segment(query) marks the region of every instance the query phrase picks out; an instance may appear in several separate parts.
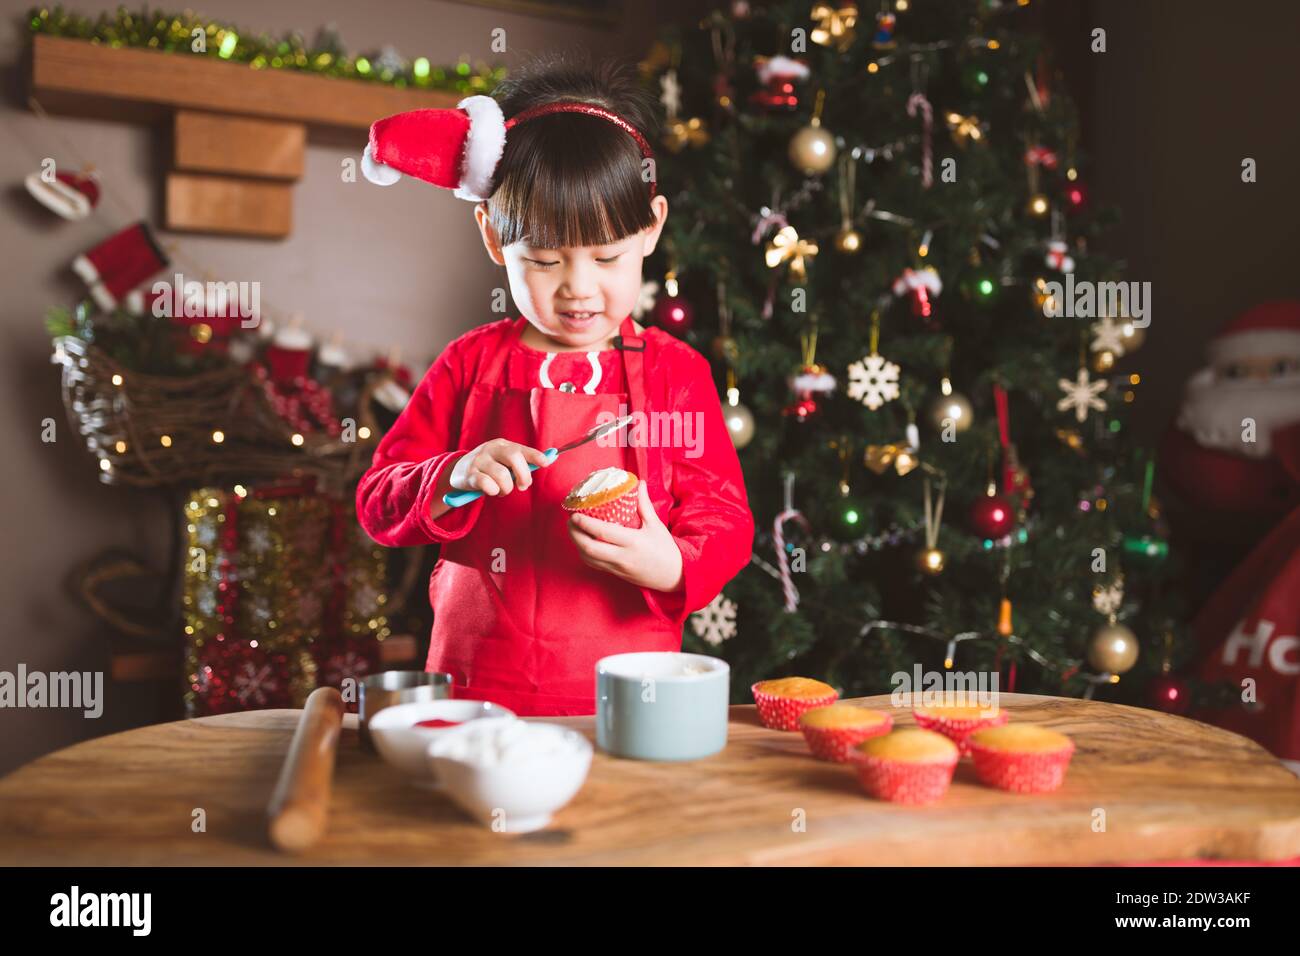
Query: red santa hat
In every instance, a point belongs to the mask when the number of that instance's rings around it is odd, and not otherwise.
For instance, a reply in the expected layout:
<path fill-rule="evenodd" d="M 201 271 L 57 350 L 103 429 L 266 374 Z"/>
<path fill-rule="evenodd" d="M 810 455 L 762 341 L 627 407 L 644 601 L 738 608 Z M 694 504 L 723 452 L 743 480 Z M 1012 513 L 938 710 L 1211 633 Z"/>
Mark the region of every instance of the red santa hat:
<path fill-rule="evenodd" d="M 369 141 L 362 157 L 363 176 L 377 185 L 392 185 L 405 174 L 443 188 L 454 189 L 456 197 L 476 202 L 491 196 L 496 168 L 503 154 L 508 129 L 534 118 L 559 112 L 572 112 L 599 117 L 619 126 L 636 141 L 644 158 L 653 156 L 648 142 L 636 127 L 619 115 L 596 104 L 573 100 L 555 101 L 534 106 L 506 120 L 497 102 L 490 96 L 474 95 L 461 100 L 455 109 L 420 109 L 390 116 L 372 124 Z M 650 194 L 655 195 L 655 182 L 650 179 Z"/>
<path fill-rule="evenodd" d="M 33 172 L 26 177 L 25 186 L 29 194 L 43 205 L 63 218 L 74 221 L 86 218 L 98 203 L 100 193 L 97 174 L 92 170 L 79 175 L 56 170 L 53 179 L 47 179 L 42 172 Z"/>
<path fill-rule="evenodd" d="M 1246 358 L 1269 357 L 1300 357 L 1300 301 L 1280 300 L 1258 305 L 1237 316 L 1220 330 L 1208 346 L 1208 355 L 1212 363 L 1226 363 Z"/>
<path fill-rule="evenodd" d="M 756 73 L 761 82 L 767 83 L 774 79 L 781 79 L 801 81 L 807 79 L 811 72 L 809 67 L 804 61 L 781 55 L 777 55 L 769 58 L 756 58 Z"/>
<path fill-rule="evenodd" d="M 474 201 L 486 199 L 490 194 L 493 175 L 504 149 L 506 132 L 505 120 L 497 102 L 491 96 L 473 95 L 460 101 L 455 109 L 419 109 L 387 117 L 372 124 L 369 141 L 362 158 L 363 176 L 377 185 L 390 185 L 398 181 L 404 173 L 441 187 L 454 189 L 456 197 Z"/>

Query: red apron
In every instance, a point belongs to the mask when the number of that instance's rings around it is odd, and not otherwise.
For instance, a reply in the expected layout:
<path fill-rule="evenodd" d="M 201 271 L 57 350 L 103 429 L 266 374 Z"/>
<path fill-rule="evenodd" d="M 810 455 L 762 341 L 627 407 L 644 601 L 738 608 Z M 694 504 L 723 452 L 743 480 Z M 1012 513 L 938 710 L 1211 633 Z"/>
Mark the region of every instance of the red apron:
<path fill-rule="evenodd" d="M 523 716 L 584 715 L 595 713 L 595 664 L 602 656 L 631 651 L 680 651 L 682 634 L 652 613 L 639 587 L 584 563 L 569 534 L 561 502 L 574 485 L 597 469 L 616 465 L 633 472 L 654 487 L 657 477 L 649 475 L 645 446 L 592 441 L 558 456 L 551 465 L 532 472 L 532 487 L 485 501 L 473 529 L 464 537 L 444 543 L 429 584 L 434 621 L 426 670 L 451 673 L 456 698 L 491 700 Z M 526 323 L 490 356 L 465 402 L 459 444 L 467 449 L 498 436 L 543 450 L 568 443 L 609 417 L 645 408 L 644 345 L 629 316 L 621 323 L 618 343 L 629 393 L 587 393 L 550 387 L 506 388 L 503 368 Z"/>

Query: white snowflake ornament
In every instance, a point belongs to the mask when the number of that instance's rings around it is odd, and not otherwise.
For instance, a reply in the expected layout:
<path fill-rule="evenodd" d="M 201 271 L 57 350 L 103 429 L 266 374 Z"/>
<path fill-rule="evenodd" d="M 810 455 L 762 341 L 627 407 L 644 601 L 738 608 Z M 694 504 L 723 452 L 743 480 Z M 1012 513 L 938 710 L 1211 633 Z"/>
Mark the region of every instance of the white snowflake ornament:
<path fill-rule="evenodd" d="M 1121 578 L 1104 587 L 1100 585 L 1093 588 L 1092 597 L 1094 608 L 1100 613 L 1107 616 L 1117 613 L 1123 602 L 1123 582 Z"/>
<path fill-rule="evenodd" d="M 271 550 L 273 543 L 270 532 L 264 525 L 255 525 L 250 528 L 244 544 L 248 551 L 257 557 L 261 557 Z"/>
<path fill-rule="evenodd" d="M 643 282 L 632 310 L 633 317 L 639 319 L 653 308 L 659 288 L 659 282 L 652 280 Z"/>
<path fill-rule="evenodd" d="M 1125 346 L 1123 334 L 1123 326 L 1110 317 L 1104 317 L 1090 327 L 1094 337 L 1090 346 L 1091 350 L 1097 352 L 1109 351 L 1117 357 L 1124 355 L 1125 351 Z"/>
<path fill-rule="evenodd" d="M 675 118 L 681 106 L 681 86 L 674 69 L 669 69 L 660 79 L 660 85 L 661 89 L 660 102 L 664 105 L 666 114 L 670 118 Z"/>
<path fill-rule="evenodd" d="M 1081 366 L 1074 381 L 1062 378 L 1057 383 L 1064 393 L 1064 397 L 1058 401 L 1057 407 L 1058 411 L 1074 410 L 1078 422 L 1084 422 L 1090 409 L 1104 411 L 1107 407 L 1106 401 L 1098 396 L 1108 387 L 1108 381 L 1102 378 L 1091 382 L 1087 369 Z"/>
<path fill-rule="evenodd" d="M 848 395 L 852 398 L 860 401 L 868 408 L 874 411 L 886 402 L 898 398 L 900 393 L 898 384 L 900 371 L 899 366 L 886 360 L 883 356 L 873 353 L 850 365 L 848 369 L 849 375 Z"/>
<path fill-rule="evenodd" d="M 265 705 L 271 693 L 278 689 L 279 683 L 270 664 L 264 664 L 259 668 L 251 662 L 245 662 L 242 667 L 235 675 L 232 681 L 234 691 L 240 703 L 246 705 L 251 701 L 259 705 Z"/>
<path fill-rule="evenodd" d="M 691 615 L 691 623 L 696 635 L 707 643 L 715 647 L 736 634 L 736 619 L 737 605 L 720 592 L 708 605 Z"/>

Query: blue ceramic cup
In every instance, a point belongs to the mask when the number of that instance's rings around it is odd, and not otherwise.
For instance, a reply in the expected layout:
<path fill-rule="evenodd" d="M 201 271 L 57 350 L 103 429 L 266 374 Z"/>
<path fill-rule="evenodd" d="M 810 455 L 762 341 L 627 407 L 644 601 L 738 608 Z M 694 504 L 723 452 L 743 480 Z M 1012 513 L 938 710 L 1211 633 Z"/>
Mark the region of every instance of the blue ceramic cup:
<path fill-rule="evenodd" d="M 725 748 L 728 727 L 730 667 L 725 661 L 710 656 L 670 652 L 635 652 L 601 658 L 596 664 L 596 721 L 597 743 L 600 749 L 615 756 L 661 761 L 699 760 Z"/>

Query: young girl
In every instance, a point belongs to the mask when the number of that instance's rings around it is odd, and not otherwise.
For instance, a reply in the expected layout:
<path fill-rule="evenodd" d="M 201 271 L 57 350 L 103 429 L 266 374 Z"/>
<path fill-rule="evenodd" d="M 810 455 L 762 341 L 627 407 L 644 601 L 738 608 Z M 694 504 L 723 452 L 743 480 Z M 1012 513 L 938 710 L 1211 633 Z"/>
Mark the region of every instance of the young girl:
<path fill-rule="evenodd" d="M 643 329 L 630 315 L 641 288 L 643 259 L 655 249 L 667 214 L 667 201 L 657 193 L 648 136 L 654 113 L 631 70 L 606 64 L 592 68 L 539 60 L 517 72 L 491 96 L 470 96 L 454 110 L 418 110 L 376 122 L 362 164 L 367 179 L 387 185 L 405 172 L 476 202 L 475 218 L 489 257 L 506 271 L 519 316 L 488 323 L 454 340 L 430 368 L 392 429 L 383 438 L 357 490 L 357 516 L 370 537 L 384 546 L 442 545 L 429 587 L 434 619 L 426 670 L 451 673 L 456 696 L 498 702 L 522 716 L 594 714 L 595 663 L 606 655 L 634 651 L 679 651 L 685 617 L 709 603 L 750 558 L 754 527 L 739 462 L 726 427 L 709 363 L 690 346 L 657 328 Z M 613 466 L 637 475 L 641 527 L 635 529 L 564 511 L 560 502 L 591 472 Z M 619 440 L 597 439 L 549 460 L 541 449 L 563 446 L 605 421 L 630 414 L 636 419 Z M 442 497 L 456 489 L 482 492 L 471 504 L 451 509 Z"/>

